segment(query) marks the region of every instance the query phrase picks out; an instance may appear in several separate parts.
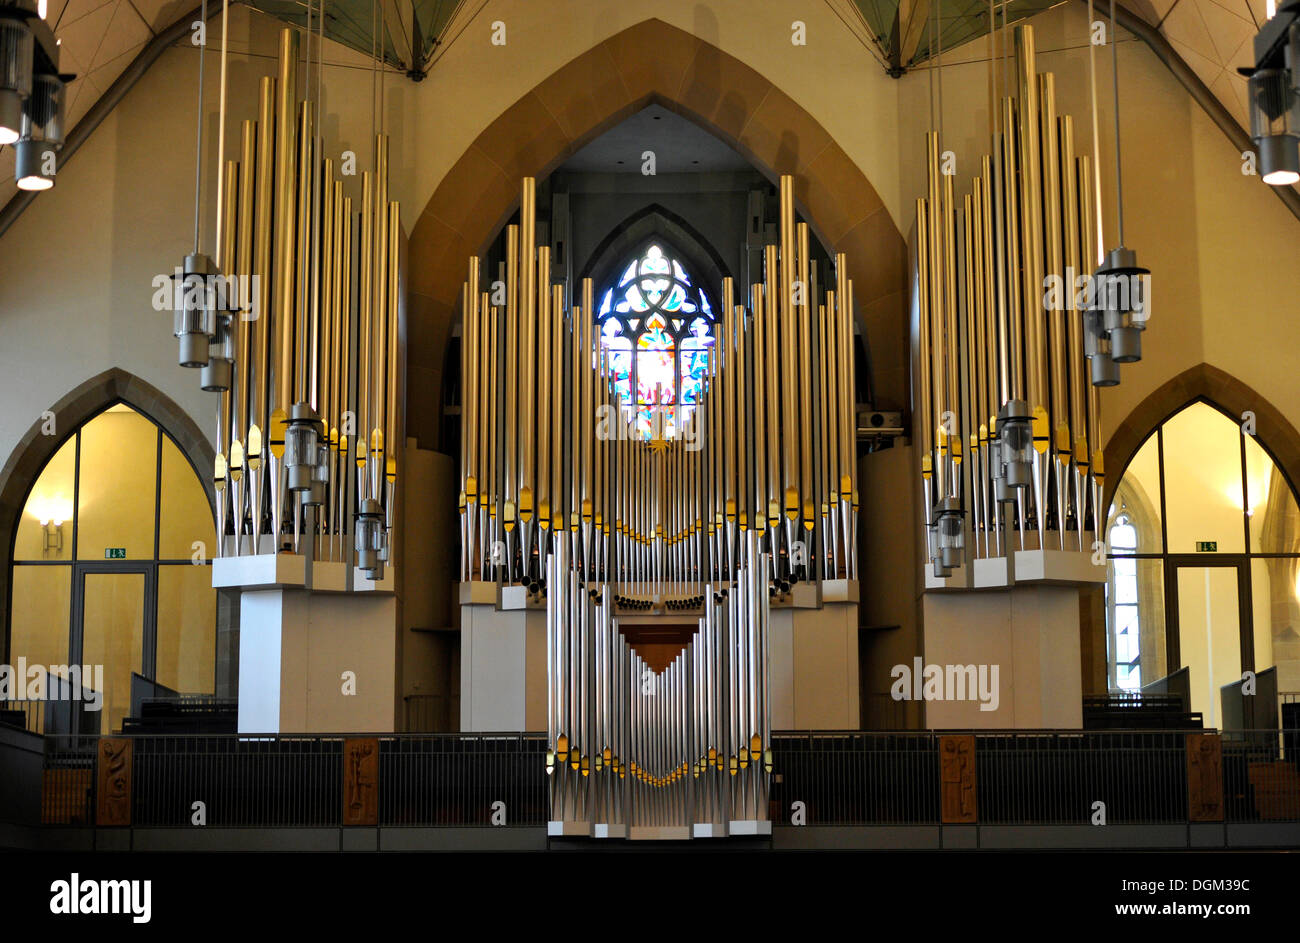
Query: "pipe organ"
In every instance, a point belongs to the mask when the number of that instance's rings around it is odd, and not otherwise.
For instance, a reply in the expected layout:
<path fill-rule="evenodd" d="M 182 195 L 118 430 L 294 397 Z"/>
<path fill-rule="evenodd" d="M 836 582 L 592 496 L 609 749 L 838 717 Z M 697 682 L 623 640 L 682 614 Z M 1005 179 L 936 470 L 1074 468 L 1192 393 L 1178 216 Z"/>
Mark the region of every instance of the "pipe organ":
<path fill-rule="evenodd" d="M 1057 113 L 1054 75 L 1036 71 L 1032 26 L 1015 28 L 1014 93 L 997 99 L 991 153 L 983 156 L 965 194 L 956 195 L 954 175 L 941 172 L 939 134 L 927 135 L 928 190 L 917 203 L 913 290 L 918 319 L 915 408 L 929 560 L 936 578 L 948 577 L 963 561 L 966 535 L 973 537 L 973 560 L 1003 558 L 1022 550 L 1093 552 L 1104 479 L 1098 394 L 1087 371 L 1092 352 L 1085 340 L 1085 316 L 1090 316 L 1088 276 L 1101 258 L 1093 165 L 1087 154 L 1075 154 L 1073 118 Z"/>
<path fill-rule="evenodd" d="M 745 294 L 726 278 L 707 347 L 707 371 L 698 400 L 663 423 L 657 394 L 648 438 L 615 383 L 614 352 L 598 328 L 593 283 L 585 279 L 571 298 L 550 281 L 550 248 L 536 245 L 536 182 L 523 180 L 519 220 L 506 228 L 500 277 L 490 282 L 474 257 L 463 287 L 460 534 L 462 583 L 496 585 L 498 602 L 509 596 L 546 611 L 547 716 L 552 830 L 560 834 L 627 834 L 627 828 L 685 830 L 685 834 L 749 834 L 768 825 L 767 785 L 771 767 L 771 686 L 768 652 L 770 610 L 811 592 L 815 606 L 828 586 L 857 580 L 857 510 L 852 286 L 843 255 L 835 257 L 835 283 L 819 294 L 808 225 L 795 219 L 792 177 L 781 177 L 779 239 L 764 252 L 762 279 Z M 636 619 L 687 620 L 692 638 L 661 671 L 654 671 L 625 631 Z M 639 289 L 651 295 L 667 287 L 643 275 Z"/>
<path fill-rule="evenodd" d="M 359 213 L 319 136 L 318 102 L 299 99 L 297 32 L 286 28 L 280 35 L 277 75 L 260 80 L 258 118 L 241 122 L 238 158 L 224 162 L 215 266 L 196 254 L 186 259 L 186 278 L 213 275 L 228 288 L 205 303 L 206 326 L 190 312 L 177 312 L 183 365 L 203 367 L 203 389 L 219 393 L 215 476 L 220 556 L 310 552 L 315 560 L 343 562 L 353 558 L 364 575 L 378 581 L 393 557 L 391 540 L 400 441 L 397 406 L 400 209 L 387 195 L 387 135 L 376 135 L 374 167 L 362 174 Z"/>

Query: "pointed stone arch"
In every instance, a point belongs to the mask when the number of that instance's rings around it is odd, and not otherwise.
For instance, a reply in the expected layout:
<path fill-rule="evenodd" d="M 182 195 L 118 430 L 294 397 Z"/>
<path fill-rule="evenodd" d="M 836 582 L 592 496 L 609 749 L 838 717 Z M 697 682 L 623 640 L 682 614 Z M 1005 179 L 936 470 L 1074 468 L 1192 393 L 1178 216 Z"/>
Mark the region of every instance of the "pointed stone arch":
<path fill-rule="evenodd" d="M 12 557 L 18 522 L 28 495 L 45 467 L 67 440 L 88 421 L 115 404 L 124 403 L 144 415 L 160 427 L 177 445 L 205 486 L 204 490 L 215 519 L 214 496 L 208 484 L 214 465 L 215 452 L 211 442 L 204 436 L 191 416 L 160 390 L 127 371 L 114 367 L 86 380 L 52 405 L 47 412 L 53 416 L 55 434 L 45 434 L 49 415 L 41 414 L 22 437 L 0 471 L 0 640 L 7 653 Z"/>
<path fill-rule="evenodd" d="M 1254 413 L 1256 425 L 1256 441 L 1271 457 L 1295 493 L 1300 494 L 1300 434 L 1283 413 L 1256 391 L 1227 372 L 1203 362 L 1185 370 L 1156 389 L 1134 408 L 1115 429 L 1105 446 L 1106 464 L 1105 507 L 1109 505 L 1128 465 L 1152 431 L 1191 403 L 1205 400 L 1239 423 L 1246 412 Z"/>
<path fill-rule="evenodd" d="M 656 239 L 660 239 L 673 248 L 695 277 L 703 280 L 712 297 L 719 297 L 722 278 L 735 277 L 713 245 L 685 219 L 658 203 L 653 203 L 638 210 L 614 226 L 583 262 L 576 280 L 592 277 L 598 295 L 602 285 L 617 275 L 616 270 L 621 262 Z"/>
<path fill-rule="evenodd" d="M 443 355 L 455 323 L 469 256 L 482 254 L 518 205 L 521 177 L 545 177 L 580 147 L 652 102 L 695 122 L 743 155 L 769 179 L 794 174 L 796 206 L 828 250 L 847 253 L 859 323 L 869 345 L 876 392 L 883 407 L 904 408 L 908 400 L 908 356 L 906 320 L 907 245 L 871 182 L 815 118 L 796 101 L 754 69 L 710 43 L 659 19 L 648 19 L 603 40 L 550 75 L 489 123 L 443 178 L 415 225 L 410 239 L 410 343 L 408 347 L 408 396 L 425 408 L 408 410 L 408 431 L 424 447 L 436 447 Z"/>

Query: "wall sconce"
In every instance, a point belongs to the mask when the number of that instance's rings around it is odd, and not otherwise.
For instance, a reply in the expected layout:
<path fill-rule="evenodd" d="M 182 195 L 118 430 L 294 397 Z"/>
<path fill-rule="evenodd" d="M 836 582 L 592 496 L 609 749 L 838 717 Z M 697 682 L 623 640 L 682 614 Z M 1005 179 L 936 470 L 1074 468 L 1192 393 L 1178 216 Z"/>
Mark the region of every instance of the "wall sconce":
<path fill-rule="evenodd" d="M 48 554 L 50 552 L 61 553 L 63 549 L 63 520 L 40 520 L 42 530 L 43 552 Z"/>

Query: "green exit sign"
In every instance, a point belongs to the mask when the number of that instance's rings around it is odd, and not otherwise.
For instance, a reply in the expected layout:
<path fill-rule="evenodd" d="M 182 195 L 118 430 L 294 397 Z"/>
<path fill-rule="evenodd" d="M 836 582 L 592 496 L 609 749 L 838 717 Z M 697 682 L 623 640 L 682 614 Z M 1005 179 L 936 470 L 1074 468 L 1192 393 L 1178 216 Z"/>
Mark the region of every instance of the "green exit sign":
<path fill-rule="evenodd" d="M 1196 552 L 1217 552 L 1217 541 L 1196 541 Z"/>
<path fill-rule="evenodd" d="M 104 559 L 126 559 L 126 548 L 106 548 L 104 554 Z"/>

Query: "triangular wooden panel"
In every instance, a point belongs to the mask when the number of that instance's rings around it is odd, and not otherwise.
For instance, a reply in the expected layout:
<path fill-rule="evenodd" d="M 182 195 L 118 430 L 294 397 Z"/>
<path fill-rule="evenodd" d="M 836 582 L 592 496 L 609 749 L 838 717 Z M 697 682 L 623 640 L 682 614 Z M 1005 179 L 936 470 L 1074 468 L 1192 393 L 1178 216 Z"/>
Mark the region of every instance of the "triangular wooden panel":
<path fill-rule="evenodd" d="M 669 624 L 665 625 L 630 625 L 620 626 L 621 633 L 650 669 L 657 674 L 662 673 L 684 649 L 696 633 L 697 627 L 687 624 Z"/>

